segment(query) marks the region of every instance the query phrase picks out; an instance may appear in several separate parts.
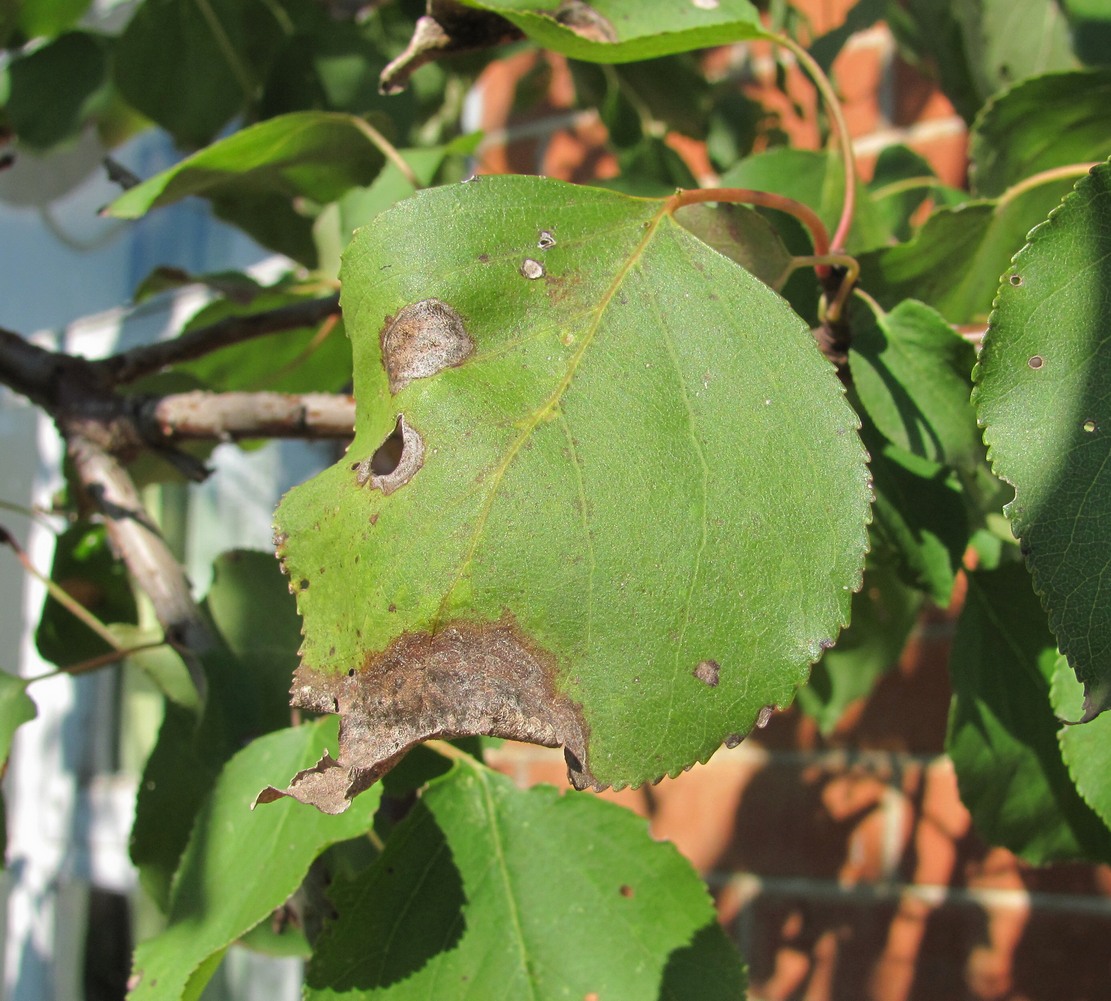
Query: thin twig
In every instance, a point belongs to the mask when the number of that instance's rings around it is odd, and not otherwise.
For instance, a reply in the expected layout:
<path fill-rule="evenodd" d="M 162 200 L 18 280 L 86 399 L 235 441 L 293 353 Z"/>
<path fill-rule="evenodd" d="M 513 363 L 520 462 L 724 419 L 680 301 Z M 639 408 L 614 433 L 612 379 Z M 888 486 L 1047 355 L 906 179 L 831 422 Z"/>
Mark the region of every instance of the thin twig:
<path fill-rule="evenodd" d="M 408 183 L 416 190 L 420 190 L 423 186 L 413 169 L 394 146 L 373 126 L 363 118 L 355 118 L 355 125 L 384 156 L 391 163 L 396 167 Z"/>
<path fill-rule="evenodd" d="M 339 298 L 337 294 L 325 298 L 309 300 L 246 316 L 232 316 L 184 334 L 172 340 L 140 346 L 124 353 L 90 363 L 93 370 L 114 385 L 123 385 L 173 364 L 197 358 L 220 348 L 270 334 L 313 325 L 339 313 Z"/>
<path fill-rule="evenodd" d="M 47 590 L 50 596 L 116 651 L 122 650 L 122 644 L 111 632 L 104 623 L 49 576 L 41 572 L 34 564 L 26 552 L 7 529 L 0 525 L 0 544 L 7 544 L 12 550 L 26 572 L 40 582 Z"/>
<path fill-rule="evenodd" d="M 838 141 L 844 166 L 845 190 L 841 216 L 832 240 L 832 249 L 839 252 L 843 249 L 851 227 L 855 210 L 855 196 L 856 176 L 855 155 L 849 131 L 840 103 L 829 79 L 818 64 L 802 45 L 787 36 L 778 36 L 774 40 L 789 50 L 800 63 L 821 95 Z"/>
<path fill-rule="evenodd" d="M 151 649 L 155 649 L 166 645 L 165 640 L 160 639 L 129 647 L 113 650 L 97 657 L 90 658 L 28 679 L 29 682 L 37 682 L 61 676 L 74 676 L 98 670 L 118 663 L 128 657 L 140 652 Z"/>

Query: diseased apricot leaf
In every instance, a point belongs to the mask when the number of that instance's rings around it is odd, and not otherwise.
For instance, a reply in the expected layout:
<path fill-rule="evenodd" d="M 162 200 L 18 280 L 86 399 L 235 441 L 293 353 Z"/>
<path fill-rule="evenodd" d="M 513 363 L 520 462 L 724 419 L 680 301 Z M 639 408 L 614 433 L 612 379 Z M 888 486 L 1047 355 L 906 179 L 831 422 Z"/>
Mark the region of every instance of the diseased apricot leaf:
<path fill-rule="evenodd" d="M 1111 257 L 1111 164 L 1095 168 L 1031 236 L 1002 281 L 977 369 L 974 399 L 995 473 L 1016 489 L 1007 510 L 1059 646 L 1086 689 L 1083 719 L 1088 721 L 1111 706 L 1111 400 L 1111 342 L 1106 335 L 1111 311 L 1111 276 L 1106 263 Z"/>
<path fill-rule="evenodd" d="M 674 200 L 643 199 L 531 177 L 498 177 L 420 193 L 381 215 L 354 238 L 343 263 L 343 306 L 355 362 L 356 437 L 345 459 L 284 497 L 277 513 L 277 545 L 304 618 L 302 661 L 293 686 L 296 705 L 343 715 L 339 786 L 319 772 L 310 778 L 338 799 L 301 791 L 324 808 L 340 809 L 410 745 L 427 737 L 484 733 L 564 746 L 575 785 L 625 786 L 677 773 L 749 731 L 764 705 L 785 705 L 844 622 L 863 567 L 870 486 L 855 416 L 804 324 L 774 292 L 674 222 Z"/>
<path fill-rule="evenodd" d="M 742 1001 L 745 979 L 740 959 L 715 918 L 712 902 L 696 873 L 671 845 L 652 841 L 643 820 L 616 806 L 592 797 L 560 796 L 549 786 L 522 790 L 489 769 L 461 762 L 447 775 L 432 782 L 403 822 L 394 830 L 380 859 L 358 876 L 334 882 L 329 893 L 339 915 L 319 940 L 305 977 L 309 1001 L 434 998 L 438 1001 L 484 1001 L 493 997 L 550 1001 L 596 997 L 614 1001 L 660 998 Z"/>

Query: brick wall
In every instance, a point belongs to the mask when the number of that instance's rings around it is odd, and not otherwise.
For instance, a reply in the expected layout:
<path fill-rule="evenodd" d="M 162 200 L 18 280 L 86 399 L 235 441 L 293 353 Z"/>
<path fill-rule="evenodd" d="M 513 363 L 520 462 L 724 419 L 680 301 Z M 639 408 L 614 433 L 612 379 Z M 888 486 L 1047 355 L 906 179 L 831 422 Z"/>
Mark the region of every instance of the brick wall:
<path fill-rule="evenodd" d="M 647 789 L 604 794 L 649 818 L 654 835 L 672 840 L 705 876 L 717 899 L 721 921 L 731 930 L 750 964 L 751 998 L 844 1001 L 1096 1001 L 1111 996 L 1111 868 L 1074 865 L 1034 869 L 978 838 L 958 797 L 953 768 L 942 752 L 949 698 L 946 664 L 960 597 L 951 608 L 925 614 L 902 657 L 867 699 L 855 704 L 828 739 L 796 709 L 778 715 L 764 731 L 678 778 Z M 595 114 L 573 109 L 573 85 L 562 58 L 525 50 L 489 66 L 477 85 L 485 140 L 479 151 L 480 171 L 534 173 L 580 181 L 614 176 L 618 164 L 605 145 L 606 130 Z M 902 142 L 923 155 L 946 184 L 963 185 L 966 171 L 966 129 L 939 89 L 899 59 L 891 34 L 880 24 L 851 37 L 832 67 L 865 179 L 883 147 Z M 767 85 L 775 79 L 775 54 L 768 45 L 720 50 L 706 57 L 775 110 L 793 143 L 812 149 L 818 141 L 812 88 L 795 69 L 788 72 L 788 99 Z M 494 755 L 494 763 L 521 783 L 566 784 L 562 752 L 508 744 Z M 852 0 L 813 0 L 803 3 L 815 38 L 837 26 Z M 667 137 L 701 181 L 713 182 L 713 170 L 702 146 L 680 136 Z M 545 80 L 545 98 L 515 113 L 514 92 L 526 74 Z"/>

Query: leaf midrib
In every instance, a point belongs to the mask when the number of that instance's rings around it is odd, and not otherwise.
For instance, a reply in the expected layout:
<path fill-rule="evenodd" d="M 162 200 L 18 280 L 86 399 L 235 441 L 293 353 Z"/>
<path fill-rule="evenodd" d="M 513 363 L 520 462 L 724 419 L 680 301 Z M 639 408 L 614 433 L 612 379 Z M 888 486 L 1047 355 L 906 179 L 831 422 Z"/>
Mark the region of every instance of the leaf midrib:
<path fill-rule="evenodd" d="M 640 240 L 618 270 L 613 280 L 592 311 L 593 318 L 576 351 L 569 360 L 566 373 L 546 400 L 527 418 L 519 434 L 507 451 L 505 457 L 489 479 L 489 487 L 466 552 L 431 621 L 430 630 L 434 634 L 438 631 L 452 597 L 473 561 L 501 483 L 517 455 L 536 429 L 556 408 L 571 383 L 586 352 L 594 340 L 606 312 L 616 293 L 635 264 L 641 257 L 654 236 L 661 221 L 668 213 L 671 204 L 670 200 L 661 200 L 658 212 L 650 219 Z"/>

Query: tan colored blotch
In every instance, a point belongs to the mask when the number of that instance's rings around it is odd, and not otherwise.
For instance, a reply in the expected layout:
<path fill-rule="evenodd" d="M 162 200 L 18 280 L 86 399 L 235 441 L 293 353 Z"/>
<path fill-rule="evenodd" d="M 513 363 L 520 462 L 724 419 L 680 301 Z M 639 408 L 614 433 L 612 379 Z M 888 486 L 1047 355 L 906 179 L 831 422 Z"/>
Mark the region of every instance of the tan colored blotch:
<path fill-rule="evenodd" d="M 427 299 L 404 307 L 386 324 L 380 335 L 382 361 L 388 377 L 390 393 L 397 394 L 413 380 L 433 376 L 447 368 L 460 366 L 474 353 L 475 343 L 466 331 L 462 319 L 452 307 L 437 299 Z"/>

